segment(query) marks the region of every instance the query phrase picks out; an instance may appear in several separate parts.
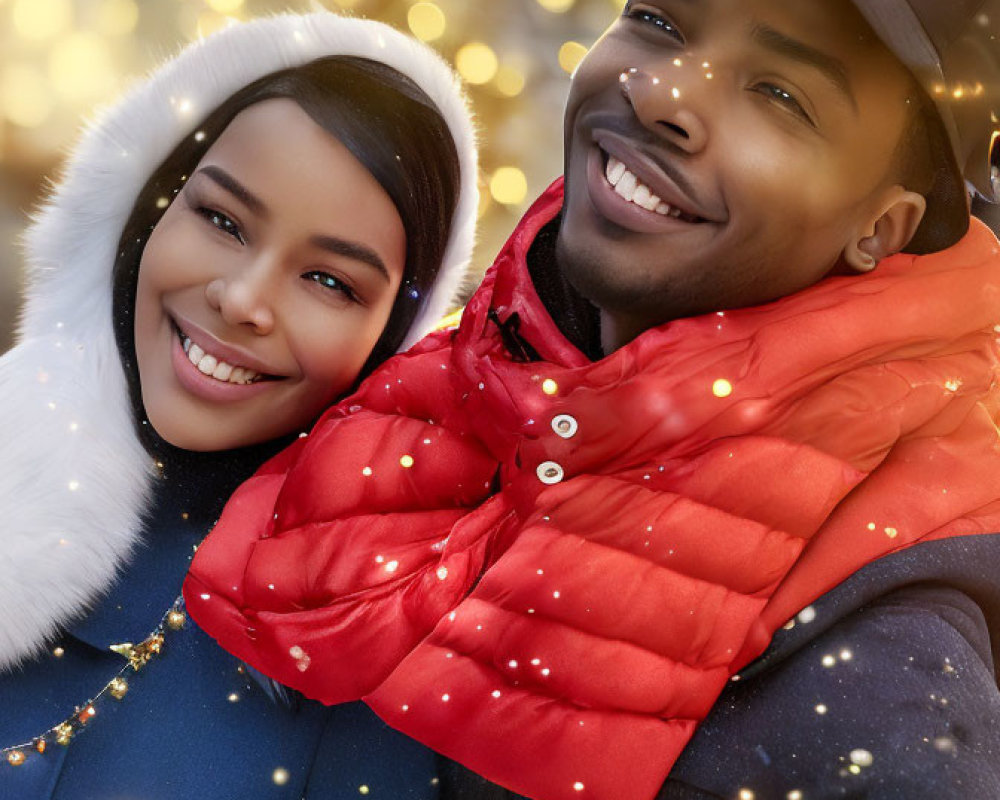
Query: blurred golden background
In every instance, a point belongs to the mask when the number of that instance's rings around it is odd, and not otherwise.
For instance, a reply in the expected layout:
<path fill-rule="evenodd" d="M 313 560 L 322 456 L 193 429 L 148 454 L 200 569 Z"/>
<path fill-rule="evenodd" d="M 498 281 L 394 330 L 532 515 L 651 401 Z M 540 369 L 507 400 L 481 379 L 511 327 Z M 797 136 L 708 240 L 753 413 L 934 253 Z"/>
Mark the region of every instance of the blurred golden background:
<path fill-rule="evenodd" d="M 573 67 L 622 7 L 625 0 L 269 0 L 0 0 L 0 241 L 0 352 L 9 348 L 23 281 L 19 236 L 51 179 L 58 177 L 61 161 L 84 119 L 185 44 L 235 20 L 288 10 L 305 12 L 322 8 L 382 20 L 431 44 L 458 69 L 467 84 L 481 133 L 481 231 L 474 261 L 484 271 L 528 204 L 562 170 L 562 109 Z"/>
<path fill-rule="evenodd" d="M 58 176 L 61 160 L 85 118 L 186 43 L 237 20 L 288 10 L 305 12 L 322 8 L 382 20 L 431 44 L 456 67 L 466 81 L 481 133 L 481 227 L 474 265 L 484 271 L 528 204 L 562 169 L 562 110 L 572 70 L 589 47 L 622 9 L 622 0 L 0 0 L 0 242 L 0 353 L 9 347 L 23 283 L 19 236 L 50 179 Z M 1000 227 L 1000 209 L 989 210 L 995 228 Z"/>

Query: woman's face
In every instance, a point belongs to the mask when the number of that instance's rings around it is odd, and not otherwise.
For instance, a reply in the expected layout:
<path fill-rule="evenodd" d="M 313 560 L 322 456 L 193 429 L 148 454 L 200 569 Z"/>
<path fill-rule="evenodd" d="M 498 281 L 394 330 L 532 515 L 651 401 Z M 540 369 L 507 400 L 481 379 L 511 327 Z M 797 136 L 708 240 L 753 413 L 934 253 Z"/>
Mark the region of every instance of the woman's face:
<path fill-rule="evenodd" d="M 169 443 L 188 450 L 215 451 L 267 441 L 305 426 L 353 383 L 387 322 L 404 269 L 406 241 L 402 222 L 389 196 L 349 151 L 291 100 L 273 98 L 243 110 L 215 141 L 153 230 L 140 261 L 135 318 L 135 342 L 143 401 L 151 426 Z"/>

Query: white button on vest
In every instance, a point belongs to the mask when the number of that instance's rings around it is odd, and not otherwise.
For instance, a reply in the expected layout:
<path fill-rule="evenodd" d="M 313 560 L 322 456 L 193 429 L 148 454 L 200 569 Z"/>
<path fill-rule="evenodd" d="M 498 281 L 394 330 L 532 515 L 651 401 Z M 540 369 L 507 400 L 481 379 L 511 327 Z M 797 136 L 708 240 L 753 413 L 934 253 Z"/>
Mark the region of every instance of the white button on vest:
<path fill-rule="evenodd" d="M 553 418 L 551 425 L 554 432 L 560 437 L 566 439 L 572 438 L 578 432 L 578 421 L 573 417 L 566 414 L 560 414 Z"/>
<path fill-rule="evenodd" d="M 562 481 L 564 476 L 564 470 L 558 463 L 550 461 L 540 463 L 536 470 L 536 474 L 541 482 L 547 485 L 553 485 Z"/>

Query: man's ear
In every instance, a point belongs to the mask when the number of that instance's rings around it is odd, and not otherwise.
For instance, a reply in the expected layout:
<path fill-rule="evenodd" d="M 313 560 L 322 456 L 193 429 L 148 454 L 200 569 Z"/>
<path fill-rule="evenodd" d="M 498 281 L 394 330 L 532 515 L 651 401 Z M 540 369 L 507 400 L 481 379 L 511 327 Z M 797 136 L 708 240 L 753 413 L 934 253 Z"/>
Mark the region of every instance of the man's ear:
<path fill-rule="evenodd" d="M 844 252 L 844 261 L 853 269 L 859 272 L 867 272 L 875 268 L 881 260 L 901 251 L 913 237 L 926 211 L 926 200 L 923 195 L 905 189 L 897 184 L 889 189 L 875 214 L 850 242 Z"/>

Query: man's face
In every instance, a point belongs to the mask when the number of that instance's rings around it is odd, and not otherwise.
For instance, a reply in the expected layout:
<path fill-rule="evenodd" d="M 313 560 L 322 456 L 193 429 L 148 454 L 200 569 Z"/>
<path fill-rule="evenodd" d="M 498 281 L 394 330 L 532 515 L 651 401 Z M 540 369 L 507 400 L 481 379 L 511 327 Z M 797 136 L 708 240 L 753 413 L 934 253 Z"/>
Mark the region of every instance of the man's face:
<path fill-rule="evenodd" d="M 573 82 L 566 113 L 566 199 L 558 246 L 559 264 L 575 287 L 631 335 L 670 319 L 766 302 L 810 286 L 838 266 L 851 237 L 870 236 L 893 177 L 894 156 L 906 121 L 911 83 L 905 70 L 880 43 L 848 0 L 632 0 L 580 65 Z"/>

